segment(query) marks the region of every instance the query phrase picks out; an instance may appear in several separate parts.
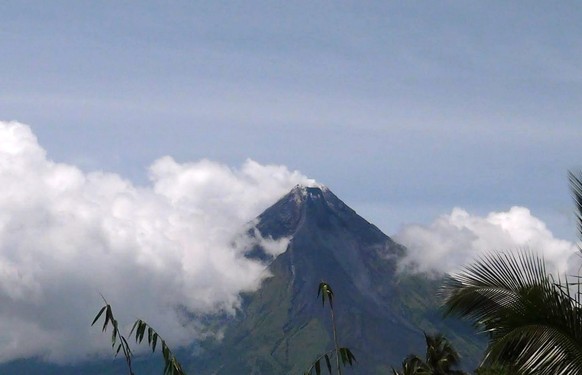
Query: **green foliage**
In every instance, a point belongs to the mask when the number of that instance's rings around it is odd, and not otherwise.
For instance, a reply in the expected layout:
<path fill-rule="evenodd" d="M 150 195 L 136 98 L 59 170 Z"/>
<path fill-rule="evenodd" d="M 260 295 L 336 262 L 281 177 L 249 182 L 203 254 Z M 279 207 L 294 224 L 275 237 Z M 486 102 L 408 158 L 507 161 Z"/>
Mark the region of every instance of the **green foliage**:
<path fill-rule="evenodd" d="M 148 345 L 154 353 L 158 343 L 160 341 L 161 350 L 165 365 L 163 375 L 186 375 L 181 365 L 166 343 L 158 333 L 143 320 L 139 319 L 135 321 L 128 337 L 130 338 L 134 333 L 136 343 L 141 344 L 147 332 L 147 339 Z M 134 375 L 132 364 L 132 360 L 133 354 L 126 338 L 119 331 L 118 323 L 113 314 L 112 308 L 102 295 L 105 304 L 99 311 L 92 322 L 91 326 L 95 325 L 104 313 L 104 321 L 101 332 L 105 332 L 111 324 L 112 330 L 112 346 L 116 357 L 122 350 L 128 367 L 129 374 Z"/>
<path fill-rule="evenodd" d="M 392 375 L 427 375 L 431 374 L 431 370 L 427 364 L 419 357 L 417 355 L 411 354 L 404 359 L 402 363 L 402 370 L 396 370 L 392 367 Z"/>
<path fill-rule="evenodd" d="M 133 354 L 125 337 L 119 331 L 118 323 L 113 314 L 112 309 L 103 296 L 102 297 L 105 303 L 105 304 L 96 315 L 91 325 L 93 326 L 105 312 L 104 322 L 102 328 L 102 332 L 105 332 L 111 323 L 112 329 L 112 335 L 111 337 L 112 347 L 115 351 L 115 357 L 119 354 L 120 350 L 122 350 L 127 364 L 130 375 L 135 375 L 132 366 L 132 358 Z M 117 343 L 117 348 L 115 348 Z"/>
<path fill-rule="evenodd" d="M 332 289 L 329 284 L 325 282 L 321 282 L 319 285 L 318 290 L 318 298 L 321 294 L 322 304 L 323 307 L 325 303 L 326 298 L 329 302 L 331 310 L 333 311 L 333 300 L 334 294 Z"/>
<path fill-rule="evenodd" d="M 310 368 L 303 375 L 311 375 L 314 371 L 316 375 L 320 375 L 321 373 L 322 364 L 326 366 L 329 374 L 333 374 L 331 362 L 333 358 L 337 356 L 341 362 L 341 363 L 345 368 L 347 365 L 352 366 L 356 362 L 356 358 L 349 348 L 345 347 L 340 347 L 337 352 L 335 349 L 330 350 L 324 354 L 319 356 L 312 364 Z"/>
<path fill-rule="evenodd" d="M 458 366 L 460 361 L 460 356 L 447 339 L 442 334 L 428 335 L 424 333 L 427 347 L 426 354 L 426 362 L 428 366 L 432 370 L 432 374 L 436 375 L 455 374 L 463 374 L 463 372 L 453 368 Z"/>
<path fill-rule="evenodd" d="M 525 372 L 534 370 L 549 374 L 557 373 L 563 369 L 575 372 L 582 370 L 582 363 L 577 342 L 582 338 L 580 307 L 560 288 L 568 285 L 557 285 L 546 273 L 543 260 L 530 254 L 516 256 L 509 254 L 498 254 L 487 257 L 448 280 L 445 286 L 447 312 L 459 315 L 473 320 L 476 326 L 490 335 L 490 342 L 486 352 L 485 364 L 506 363 L 516 363 Z"/>
<path fill-rule="evenodd" d="M 578 300 L 574 300 L 568 293 L 568 284 L 557 283 L 547 275 L 543 260 L 530 254 L 516 256 L 509 254 L 497 254 L 486 257 L 464 271 L 450 278 L 445 285 L 445 306 L 448 314 L 455 314 L 472 320 L 477 327 L 489 334 L 490 342 L 485 354 L 484 364 L 489 365 L 514 363 L 522 373 L 536 372 L 540 374 L 577 373 L 582 372 L 582 311 Z"/>
<path fill-rule="evenodd" d="M 460 356 L 452 346 L 448 340 L 441 334 L 429 335 L 424 333 L 427 348 L 424 360 L 416 355 L 412 354 L 406 357 L 403 361 L 401 370 L 392 369 L 393 375 L 461 375 L 466 374 L 462 371 L 455 369 L 459 364 Z"/>
<path fill-rule="evenodd" d="M 326 366 L 329 374 L 332 374 L 332 368 L 331 361 L 335 356 L 337 372 L 340 375 L 342 374 L 341 366 L 352 366 L 356 361 L 356 357 L 348 347 L 339 347 L 337 338 L 337 334 L 333 304 L 334 294 L 331 286 L 327 283 L 322 281 L 318 287 L 318 299 L 321 295 L 322 302 L 322 306 L 325 306 L 325 300 L 329 302 L 334 342 L 334 349 L 328 351 L 317 358 L 306 372 L 304 372 L 304 375 L 311 375 L 314 371 L 316 375 L 320 375 L 321 373 L 322 363 Z"/>
<path fill-rule="evenodd" d="M 163 375 L 186 375 L 181 365 L 166 343 L 152 327 L 139 318 L 134 324 L 129 335 L 130 337 L 135 330 L 135 337 L 136 343 L 142 343 L 146 331 L 147 329 L 147 334 L 148 344 L 154 353 L 155 351 L 158 340 L 160 340 L 161 350 L 165 364 Z"/>

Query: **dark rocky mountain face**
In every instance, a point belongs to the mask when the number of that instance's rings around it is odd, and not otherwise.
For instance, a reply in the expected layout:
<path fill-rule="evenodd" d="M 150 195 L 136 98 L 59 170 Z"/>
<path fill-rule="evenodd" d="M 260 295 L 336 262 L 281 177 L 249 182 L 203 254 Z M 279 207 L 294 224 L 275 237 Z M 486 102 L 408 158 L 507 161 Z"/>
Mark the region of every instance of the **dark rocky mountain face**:
<path fill-rule="evenodd" d="M 360 216 L 340 200 L 327 188 L 298 186 L 259 216 L 257 227 L 263 237 L 290 238 L 287 250 L 271 261 L 269 267 L 272 277 L 266 280 L 259 291 L 247 296 L 244 308 L 237 320 L 228 327 L 222 343 L 208 346 L 207 356 L 202 356 L 204 366 L 193 366 L 198 372 L 212 374 L 302 374 L 314 358 L 332 347 L 329 307 L 322 308 L 321 299 L 317 299 L 317 287 L 322 280 L 332 285 L 335 295 L 334 309 L 336 315 L 340 345 L 351 347 L 360 363 L 346 373 L 358 374 L 389 374 L 391 365 L 397 367 L 406 355 L 414 352 L 423 355 L 425 348 L 422 330 L 444 332 L 464 353 L 470 366 L 475 364 L 479 348 L 468 329 L 454 321 L 444 322 L 439 311 L 436 293 L 438 282 L 427 280 L 422 277 L 402 275 L 397 272 L 397 263 L 406 250 Z M 254 255 L 266 259 L 266 254 L 260 255 L 260 249 L 254 249 Z"/>
<path fill-rule="evenodd" d="M 276 239 L 282 237 L 291 237 L 287 251 L 274 260 L 270 268 L 276 277 L 287 277 L 295 301 L 302 302 L 294 308 L 296 309 L 304 303 L 308 306 L 319 304 L 314 297 L 318 284 L 323 280 L 331 284 L 341 298 L 365 299 L 368 304 L 388 305 L 391 294 L 384 292 L 390 289 L 386 283 L 394 283 L 397 258 L 403 254 L 404 249 L 371 224 L 364 220 L 326 188 L 297 187 L 261 215 L 257 227 L 263 236 L 271 236 Z"/>

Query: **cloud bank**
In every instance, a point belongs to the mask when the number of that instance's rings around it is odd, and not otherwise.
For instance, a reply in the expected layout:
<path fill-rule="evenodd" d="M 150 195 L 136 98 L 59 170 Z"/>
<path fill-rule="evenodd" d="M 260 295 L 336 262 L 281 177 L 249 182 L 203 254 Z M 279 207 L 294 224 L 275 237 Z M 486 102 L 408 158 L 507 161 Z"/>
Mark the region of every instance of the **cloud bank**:
<path fill-rule="evenodd" d="M 530 251 L 543 257 L 546 261 L 549 271 L 560 273 L 577 273 L 580 262 L 577 245 L 571 242 L 555 238 L 542 221 L 531 214 L 527 208 L 515 206 L 504 212 L 493 212 L 484 217 L 475 216 L 460 208 L 454 208 L 450 214 L 442 215 L 429 225 L 406 225 L 393 238 L 408 247 L 408 254 L 401 264 L 402 268 L 411 271 L 442 274 L 457 271 L 480 256 L 496 251 Z"/>
<path fill-rule="evenodd" d="M 102 303 L 99 293 L 103 293 L 113 307 L 119 321 L 130 325 L 136 317 L 143 318 L 158 329 L 173 346 L 184 345 L 203 334 L 203 327 L 197 322 L 188 322 L 184 315 L 234 311 L 239 305 L 239 293 L 256 289 L 267 275 L 263 264 L 244 258 L 243 253 L 251 240 L 243 235 L 245 225 L 297 184 L 312 185 L 314 181 L 283 166 L 263 165 L 248 159 L 239 170 L 207 160 L 191 163 L 178 163 L 168 156 L 154 162 L 149 169 L 150 186 L 139 188 L 117 174 L 101 172 L 85 173 L 75 166 L 51 161 L 28 126 L 13 122 L 0 122 L 0 333 L 0 362 L 21 358 L 37 357 L 59 363 L 79 360 L 110 352 L 108 337 L 89 324 Z M 259 236 L 255 241 L 262 241 L 273 255 L 284 251 L 286 242 L 274 242 Z"/>

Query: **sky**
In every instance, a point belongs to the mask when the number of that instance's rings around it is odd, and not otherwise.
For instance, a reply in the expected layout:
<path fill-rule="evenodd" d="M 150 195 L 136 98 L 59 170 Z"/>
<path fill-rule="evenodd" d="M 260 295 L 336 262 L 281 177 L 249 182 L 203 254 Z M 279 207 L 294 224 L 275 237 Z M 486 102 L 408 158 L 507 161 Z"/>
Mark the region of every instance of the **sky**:
<path fill-rule="evenodd" d="M 582 76 L 582 4 L 574 1 L 502 2 L 452 1 L 430 2 L 311 2 L 9 1 L 0 2 L 0 184 L 0 329 L 10 337 L 0 340 L 0 361 L 36 356 L 60 363 L 108 351 L 99 332 L 84 329 L 86 316 L 99 309 L 101 291 L 129 317 L 142 311 L 178 345 L 207 333 L 201 325 L 183 329 L 184 317 L 170 307 L 187 300 L 185 310 L 196 313 L 231 312 L 237 308 L 239 291 L 256 289 L 266 275 L 263 266 L 241 257 L 250 240 L 241 228 L 296 184 L 324 184 L 362 216 L 410 248 L 410 262 L 419 270 L 453 271 L 483 251 L 528 247 L 541 252 L 560 270 L 568 269 L 568 260 L 576 250 L 576 231 L 566 172 L 581 170 Z M 258 238 L 277 255 L 286 243 Z M 66 343 L 80 331 L 86 346 Z M 131 282 L 123 281 L 123 272 L 137 275 Z M 64 313 L 57 305 L 72 306 Z"/>

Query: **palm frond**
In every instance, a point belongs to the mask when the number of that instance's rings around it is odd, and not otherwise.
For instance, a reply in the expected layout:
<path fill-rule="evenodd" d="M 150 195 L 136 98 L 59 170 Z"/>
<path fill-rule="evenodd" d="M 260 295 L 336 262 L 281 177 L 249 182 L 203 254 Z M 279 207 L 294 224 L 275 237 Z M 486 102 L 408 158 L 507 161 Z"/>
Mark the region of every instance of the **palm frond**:
<path fill-rule="evenodd" d="M 573 197 L 575 203 L 576 209 L 575 215 L 576 214 L 578 234 L 580 240 L 582 240 L 582 172 L 579 172 L 578 175 L 574 174 L 573 172 L 569 172 L 569 179 Z"/>
<path fill-rule="evenodd" d="M 476 327 L 489 334 L 490 342 L 484 362 L 489 364 L 500 363 L 513 363 L 526 374 L 532 371 L 541 374 L 582 373 L 582 316 L 580 306 L 564 289 L 564 285 L 553 280 L 546 272 L 543 260 L 529 252 L 517 254 L 503 253 L 486 256 L 459 273 L 449 276 L 443 287 L 443 291 L 445 312 L 471 320 Z"/>
<path fill-rule="evenodd" d="M 428 375 L 432 373 L 429 365 L 416 355 L 410 354 L 412 355 L 407 356 L 402 363 L 402 370 L 401 375 Z"/>
<path fill-rule="evenodd" d="M 545 325 L 531 325 L 516 328 L 491 345 L 487 352 L 484 362 L 488 364 L 503 363 L 510 363 L 526 374 L 533 373 L 541 375 L 568 374 L 577 374 L 582 373 L 582 358 L 580 354 L 580 344 L 573 339 L 570 335 L 553 327 Z"/>
<path fill-rule="evenodd" d="M 429 335 L 425 333 L 425 338 L 427 347 L 426 356 L 426 364 L 436 373 L 449 373 L 453 368 L 459 364 L 460 358 L 459 354 L 452 346 L 448 340 L 441 334 Z"/>
<path fill-rule="evenodd" d="M 495 328 L 500 317 L 506 310 L 522 311 L 525 307 L 519 293 L 525 291 L 529 286 L 549 283 L 542 260 L 525 253 L 515 256 L 510 253 L 499 253 L 484 256 L 475 263 L 459 273 L 450 275 L 445 281 L 441 291 L 444 300 L 445 314 L 450 315 L 456 315 L 473 320 L 477 327 L 486 331 Z"/>

